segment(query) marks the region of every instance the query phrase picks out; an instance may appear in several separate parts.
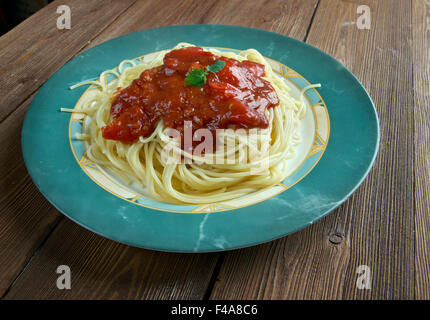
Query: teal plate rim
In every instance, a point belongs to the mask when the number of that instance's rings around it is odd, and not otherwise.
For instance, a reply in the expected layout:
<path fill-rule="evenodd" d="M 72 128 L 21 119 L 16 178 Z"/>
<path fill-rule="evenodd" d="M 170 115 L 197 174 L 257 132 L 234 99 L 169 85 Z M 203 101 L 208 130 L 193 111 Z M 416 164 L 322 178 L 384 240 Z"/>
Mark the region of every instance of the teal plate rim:
<path fill-rule="evenodd" d="M 219 25 L 180 25 L 144 30 L 122 36 L 100 44 L 80 54 L 68 62 L 50 77 L 35 96 L 27 112 L 22 129 L 22 152 L 27 169 L 35 184 L 46 198 L 61 212 L 75 222 L 100 235 L 133 246 L 163 251 L 186 252 L 204 252 L 228 250 L 251 246 L 276 239 L 301 229 L 323 217 L 343 203 L 361 184 L 369 172 L 375 160 L 379 147 L 380 133 L 378 116 L 370 96 L 355 76 L 338 61 L 317 48 L 293 38 L 267 31 L 239 26 Z M 225 47 L 239 49 L 255 48 L 265 56 L 289 66 L 312 83 L 321 83 L 323 87 L 318 90 L 326 104 L 330 119 L 330 139 L 324 154 L 314 169 L 302 180 L 286 191 L 262 202 L 246 207 L 229 211 L 194 214 L 165 212 L 133 205 L 104 190 L 87 177 L 75 160 L 68 139 L 69 117 L 59 112 L 59 108 L 73 106 L 86 88 L 68 90 L 69 86 L 84 80 L 96 78 L 104 70 L 113 68 L 122 60 L 173 47 L 180 42 L 187 42 L 202 46 Z"/>

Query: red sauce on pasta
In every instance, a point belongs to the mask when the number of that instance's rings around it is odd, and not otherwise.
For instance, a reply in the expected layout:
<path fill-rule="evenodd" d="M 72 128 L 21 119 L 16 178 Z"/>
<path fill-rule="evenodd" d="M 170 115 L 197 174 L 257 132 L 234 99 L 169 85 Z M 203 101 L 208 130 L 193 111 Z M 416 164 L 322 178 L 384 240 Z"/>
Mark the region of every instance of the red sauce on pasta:
<path fill-rule="evenodd" d="M 153 132 L 158 122 L 162 119 L 165 127 L 176 129 L 183 135 L 185 121 L 190 121 L 193 131 L 204 127 L 214 132 L 216 129 L 237 128 L 267 128 L 269 124 L 264 111 L 279 104 L 279 99 L 271 83 L 262 78 L 265 74 L 264 65 L 247 60 L 240 62 L 233 59 L 217 56 L 198 47 L 188 47 L 170 51 L 166 54 L 162 65 L 145 71 L 127 87 L 119 90 L 112 102 L 111 109 L 112 123 L 102 128 L 102 134 L 104 138 L 129 143 L 135 142 L 140 136 L 147 137 Z M 203 68 L 213 64 L 217 59 L 225 62 L 224 67 L 217 73 L 208 72 L 206 83 L 201 86 L 185 86 L 185 79 L 188 73 L 195 68 Z"/>

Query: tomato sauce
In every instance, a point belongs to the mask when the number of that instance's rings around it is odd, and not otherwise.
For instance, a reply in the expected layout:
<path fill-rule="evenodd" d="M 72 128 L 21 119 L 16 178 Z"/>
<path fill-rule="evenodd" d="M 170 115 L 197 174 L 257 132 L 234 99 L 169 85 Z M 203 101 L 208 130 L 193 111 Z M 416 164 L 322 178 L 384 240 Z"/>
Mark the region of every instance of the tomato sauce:
<path fill-rule="evenodd" d="M 119 90 L 113 99 L 111 107 L 112 122 L 108 125 L 101 128 L 103 137 L 123 142 L 128 144 L 137 141 L 140 136 L 147 137 L 152 133 L 158 122 L 162 119 L 166 127 L 178 130 L 183 137 L 185 120 L 191 122 L 193 131 L 202 128 L 206 128 L 214 132 L 218 129 L 237 128 L 267 128 L 269 124 L 264 111 L 279 104 L 279 99 L 274 89 L 270 83 L 262 78 L 265 74 L 264 65 L 247 60 L 240 62 L 233 59 L 217 56 L 198 47 L 187 47 L 171 51 L 166 54 L 162 65 L 145 71 L 127 87 Z M 206 83 L 201 86 L 185 86 L 185 79 L 188 73 L 195 68 L 203 68 L 211 64 L 220 59 L 225 62 L 223 69 L 216 73 L 208 72 Z"/>

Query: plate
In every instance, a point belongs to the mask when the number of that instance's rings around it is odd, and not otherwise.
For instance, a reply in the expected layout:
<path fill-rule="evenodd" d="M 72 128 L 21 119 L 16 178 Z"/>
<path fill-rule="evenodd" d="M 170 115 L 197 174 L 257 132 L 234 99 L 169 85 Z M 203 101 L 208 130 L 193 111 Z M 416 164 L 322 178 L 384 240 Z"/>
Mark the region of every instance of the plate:
<path fill-rule="evenodd" d="M 312 46 L 285 36 L 261 30 L 235 26 L 215 25 L 187 25 L 146 30 L 126 35 L 103 43 L 77 56 L 52 75 L 35 96 L 25 118 L 22 131 L 22 147 L 24 160 L 31 177 L 44 196 L 59 210 L 71 219 L 90 230 L 108 238 L 134 246 L 157 250 L 183 252 L 203 252 L 225 250 L 254 245 L 281 237 L 305 227 L 324 216 L 344 202 L 364 180 L 376 157 L 379 141 L 378 117 L 371 98 L 357 79 L 338 61 Z M 254 48 L 263 54 L 278 74 L 285 79 L 295 95 L 310 83 L 322 83 L 322 88 L 306 91 L 307 114 L 301 126 L 303 141 L 291 163 L 288 177 L 281 183 L 248 196 L 216 204 L 174 205 L 152 200 L 140 190 L 123 184 L 111 173 L 85 157 L 85 143 L 74 138 L 75 133 L 84 131 L 90 120 L 82 115 L 60 113 L 60 107 L 73 108 L 79 105 L 80 97 L 93 93 L 95 89 L 91 87 L 69 90 L 69 86 L 85 80 L 96 79 L 103 70 L 115 68 L 123 59 L 133 59 L 137 62 L 155 52 L 173 47 L 180 42 L 188 42 L 199 46 L 231 51 Z"/>

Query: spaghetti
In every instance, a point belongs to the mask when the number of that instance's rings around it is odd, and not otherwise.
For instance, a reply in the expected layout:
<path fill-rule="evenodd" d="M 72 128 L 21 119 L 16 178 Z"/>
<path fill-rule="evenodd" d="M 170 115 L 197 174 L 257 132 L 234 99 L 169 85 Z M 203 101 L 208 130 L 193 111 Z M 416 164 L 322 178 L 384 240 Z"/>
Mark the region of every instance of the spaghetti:
<path fill-rule="evenodd" d="M 96 96 L 82 101 L 78 110 L 62 109 L 67 112 L 80 112 L 86 114 L 90 120 L 89 128 L 85 134 L 77 138 L 86 139 L 88 158 L 103 167 L 110 168 L 119 179 L 128 184 L 136 183 L 143 187 L 153 199 L 170 203 L 191 204 L 212 203 L 236 198 L 276 184 L 285 179 L 286 160 L 295 156 L 297 146 L 301 141 L 298 129 L 306 110 L 303 98 L 303 92 L 317 84 L 304 89 L 299 100 L 293 98 L 290 94 L 290 89 L 282 79 L 274 73 L 271 67 L 259 52 L 253 49 L 242 51 L 238 53 L 220 51 L 215 49 L 206 49 L 209 55 L 234 64 L 237 61 L 243 63 L 253 62 L 251 71 L 260 76 L 259 82 L 247 78 L 260 93 L 252 115 L 247 109 L 237 117 L 228 110 L 215 109 L 219 114 L 202 122 L 201 117 L 189 122 L 198 128 L 209 129 L 212 133 L 216 132 L 212 150 L 205 148 L 204 152 L 194 153 L 199 146 L 193 143 L 190 149 L 184 148 L 184 131 L 179 128 L 177 119 L 172 119 L 154 107 L 154 102 L 148 103 L 149 108 L 141 117 L 136 127 L 135 115 L 125 113 L 131 110 L 142 113 L 141 102 L 136 102 L 132 95 L 123 95 L 128 92 L 137 90 L 133 87 L 138 79 L 153 71 L 155 75 L 165 63 L 177 66 L 176 61 L 167 61 L 172 51 L 195 46 L 181 42 L 171 50 L 165 50 L 149 58 L 142 59 L 138 63 L 134 60 L 123 60 L 117 68 L 103 72 L 97 81 L 85 81 L 72 86 L 71 89 L 84 85 L 95 85 L 98 89 Z M 215 82 L 217 75 L 207 73 L 208 77 L 208 86 Z M 274 88 L 275 96 L 268 90 L 260 90 L 267 81 L 267 87 Z M 180 138 L 172 136 L 170 129 L 179 129 Z M 148 112 L 156 114 L 159 118 L 151 118 L 153 122 L 147 121 Z M 207 90 L 203 87 L 189 90 L 190 92 Z M 262 66 L 264 72 L 255 71 L 255 66 Z M 204 65 L 197 64 L 192 67 L 203 69 Z M 201 105 L 201 109 L 213 107 L 214 103 L 209 106 Z M 147 83 L 140 83 L 140 88 L 144 88 Z M 185 125 L 182 117 L 179 125 Z M 251 101 L 249 95 L 243 100 Z M 185 70 L 184 74 L 190 74 L 189 70 Z M 233 91 L 232 95 L 242 93 Z M 194 132 L 190 135 L 195 138 Z M 214 130 L 220 128 L 225 130 Z"/>

